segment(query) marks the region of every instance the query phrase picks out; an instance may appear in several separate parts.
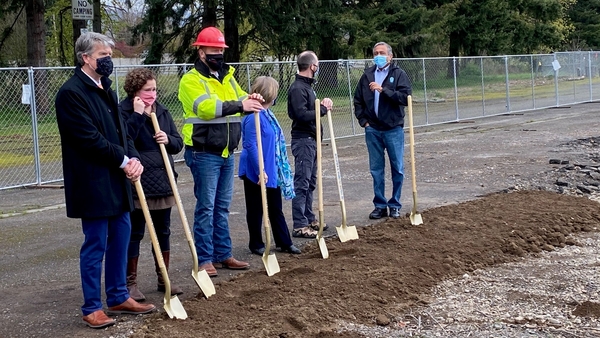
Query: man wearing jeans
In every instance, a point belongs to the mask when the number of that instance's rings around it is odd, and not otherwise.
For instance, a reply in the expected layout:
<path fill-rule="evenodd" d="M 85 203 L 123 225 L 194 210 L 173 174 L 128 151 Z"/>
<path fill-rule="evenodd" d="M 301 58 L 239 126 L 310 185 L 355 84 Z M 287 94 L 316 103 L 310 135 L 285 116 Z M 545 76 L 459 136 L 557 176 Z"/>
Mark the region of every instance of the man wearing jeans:
<path fill-rule="evenodd" d="M 182 133 L 185 146 L 185 161 L 192 173 L 194 181 L 194 191 L 197 201 L 194 216 L 194 235 L 199 267 L 207 272 L 209 276 L 217 276 L 216 267 L 232 269 L 248 269 L 249 263 L 236 260 L 232 254 L 232 247 L 228 224 L 229 208 L 233 193 L 234 159 L 233 155 L 241 137 L 241 112 L 259 112 L 262 108 L 262 97 L 258 94 L 246 95 L 233 76 L 235 69 L 223 62 L 223 51 L 227 47 L 222 33 L 216 27 L 206 27 L 199 33 L 196 42 L 192 45 L 198 47 L 198 57 L 193 68 L 182 77 L 179 87 L 179 99 L 183 105 L 185 119 Z"/>
<path fill-rule="evenodd" d="M 370 172 L 373 178 L 374 197 L 373 201 L 375 208 L 369 215 L 369 219 L 378 219 L 389 216 L 395 218 L 399 218 L 401 206 L 400 199 L 403 180 L 403 159 L 404 137 L 403 129 L 405 112 L 403 107 L 407 105 L 407 96 L 411 94 L 411 86 L 405 71 L 391 63 L 393 55 L 391 46 L 384 42 L 378 42 L 373 46 L 374 63 L 375 65 L 365 70 L 357 86 L 354 97 L 355 114 L 361 126 L 365 128 L 365 136 L 369 157 Z M 392 197 L 388 200 L 385 196 L 385 165 L 384 150 L 387 150 L 391 166 L 392 186 Z"/>

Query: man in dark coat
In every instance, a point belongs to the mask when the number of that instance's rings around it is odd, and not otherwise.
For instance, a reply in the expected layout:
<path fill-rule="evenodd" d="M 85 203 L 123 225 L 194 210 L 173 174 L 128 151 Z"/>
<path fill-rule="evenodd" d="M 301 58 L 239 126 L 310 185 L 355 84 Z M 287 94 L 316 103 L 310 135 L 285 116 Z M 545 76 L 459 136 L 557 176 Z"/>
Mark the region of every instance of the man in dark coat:
<path fill-rule="evenodd" d="M 131 185 L 130 181 L 138 180 L 143 170 L 132 141 L 128 136 L 118 111 L 116 93 L 110 88 L 111 82 L 108 77 L 112 72 L 113 65 L 111 60 L 113 41 L 102 34 L 90 32 L 81 35 L 76 42 L 75 49 L 79 65 L 75 68 L 75 73 L 59 90 L 55 102 L 58 125 L 61 137 L 67 216 L 73 218 L 81 218 L 85 238 L 80 253 L 80 269 L 84 300 L 82 308 L 84 323 L 93 328 L 100 328 L 112 325 L 116 322 L 103 312 L 101 285 L 102 263 L 106 254 L 105 287 L 109 314 L 140 314 L 152 312 L 156 307 L 151 304 L 140 304 L 130 298 L 126 286 L 127 249 L 131 228 L 129 213 L 133 208 Z"/>
<path fill-rule="evenodd" d="M 374 197 L 373 202 L 375 208 L 369 215 L 369 219 L 378 219 L 388 216 L 388 207 L 390 217 L 399 219 L 401 206 L 400 200 L 404 174 L 403 158 L 404 140 L 404 108 L 407 104 L 407 97 L 412 91 L 409 79 L 405 71 L 392 63 L 393 54 L 391 46 L 384 42 L 378 42 L 373 48 L 374 61 L 375 65 L 365 70 L 356 88 L 354 99 L 355 115 L 361 127 L 365 128 L 365 138 L 369 156 L 370 171 L 373 178 Z M 390 163 L 392 182 L 392 195 L 390 199 L 385 198 L 385 151 L 387 151 Z"/>

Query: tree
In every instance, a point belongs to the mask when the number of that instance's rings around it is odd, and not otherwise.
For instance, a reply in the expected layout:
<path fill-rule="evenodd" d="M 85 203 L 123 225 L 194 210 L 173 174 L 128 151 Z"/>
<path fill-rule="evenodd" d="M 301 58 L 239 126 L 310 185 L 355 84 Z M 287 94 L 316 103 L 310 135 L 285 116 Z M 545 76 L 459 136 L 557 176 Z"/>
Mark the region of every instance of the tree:
<path fill-rule="evenodd" d="M 577 0 L 568 11 L 568 15 L 574 26 L 574 30 L 569 37 L 571 44 L 576 49 L 582 49 L 587 48 L 596 50 L 600 48 L 600 36 L 598 33 L 600 30 L 600 0 Z"/>

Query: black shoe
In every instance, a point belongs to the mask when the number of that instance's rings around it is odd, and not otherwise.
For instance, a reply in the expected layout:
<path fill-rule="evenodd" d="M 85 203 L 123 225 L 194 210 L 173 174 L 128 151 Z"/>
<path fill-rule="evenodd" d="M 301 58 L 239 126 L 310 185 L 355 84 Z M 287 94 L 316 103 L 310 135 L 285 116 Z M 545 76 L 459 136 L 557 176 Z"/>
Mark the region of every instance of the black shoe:
<path fill-rule="evenodd" d="M 265 250 L 265 249 L 263 246 L 262 248 L 254 249 L 250 249 L 252 253 L 257 255 L 262 256 L 264 254 Z"/>
<path fill-rule="evenodd" d="M 369 218 L 372 219 L 379 219 L 383 217 L 387 217 L 388 213 L 387 212 L 387 208 L 383 209 L 379 208 L 375 208 L 369 215 Z"/>
<path fill-rule="evenodd" d="M 301 254 L 301 250 L 293 245 L 292 245 L 288 247 L 282 247 L 281 250 L 283 252 L 285 252 L 293 254 Z"/>
<path fill-rule="evenodd" d="M 390 210 L 389 214 L 392 218 L 396 219 L 400 217 L 400 209 L 398 208 L 393 208 L 391 207 L 389 208 Z"/>

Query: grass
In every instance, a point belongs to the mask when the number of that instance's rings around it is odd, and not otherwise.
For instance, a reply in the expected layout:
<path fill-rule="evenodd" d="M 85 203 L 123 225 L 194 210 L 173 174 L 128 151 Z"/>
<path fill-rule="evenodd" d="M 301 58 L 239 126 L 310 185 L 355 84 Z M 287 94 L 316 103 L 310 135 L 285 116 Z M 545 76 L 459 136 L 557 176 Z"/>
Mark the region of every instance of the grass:
<path fill-rule="evenodd" d="M 34 146 L 32 133 L 30 106 L 12 102 L 0 102 L 0 168 L 33 164 L 34 159 Z M 482 90 L 481 74 L 476 70 L 463 71 L 457 79 L 459 98 L 461 102 L 501 99 L 506 98 L 505 75 L 484 75 L 484 88 Z M 335 125 L 350 128 L 349 124 L 353 118 L 351 96 L 364 69 L 355 68 L 350 71 L 350 86 L 345 68 L 338 70 L 338 88 L 317 88 L 317 98 L 330 97 L 334 103 L 334 110 L 332 116 Z M 61 156 L 60 139 L 52 106 L 44 116 L 38 116 L 38 127 L 40 158 L 42 162 L 59 160 Z M 183 111 L 177 97 L 179 75 L 175 74 L 158 73 L 159 101 L 168 107 L 178 127 L 183 125 Z M 446 78 L 445 72 L 440 72 L 435 76 L 427 77 L 427 99 L 442 98 L 448 101 L 454 101 L 454 80 Z M 531 73 L 509 73 L 509 92 L 511 97 L 532 97 L 531 79 Z M 289 130 L 291 123 L 287 114 L 287 85 L 282 85 L 277 103 L 272 109 L 285 130 Z M 553 79 L 537 78 L 534 90 L 536 98 L 553 97 L 556 90 Z M 558 88 L 559 93 L 573 92 L 573 85 L 588 86 L 589 78 L 578 82 L 559 81 Z M 425 96 L 423 81 L 416 80 L 413 84 L 413 96 L 417 99 L 423 100 Z M 119 91 L 121 100 L 126 97 L 122 87 L 126 76 L 122 75 L 113 80 L 113 87 Z M 250 76 L 270 74 L 268 68 L 251 69 Z M 247 85 L 245 69 L 240 69 L 240 84 L 244 89 Z M 600 84 L 600 78 L 594 78 L 592 84 Z M 270 75 L 277 77 L 281 73 L 275 72 Z M 290 80 L 289 75 L 284 82 Z"/>

